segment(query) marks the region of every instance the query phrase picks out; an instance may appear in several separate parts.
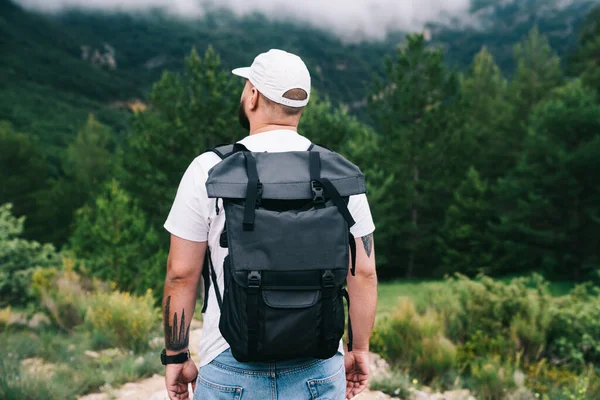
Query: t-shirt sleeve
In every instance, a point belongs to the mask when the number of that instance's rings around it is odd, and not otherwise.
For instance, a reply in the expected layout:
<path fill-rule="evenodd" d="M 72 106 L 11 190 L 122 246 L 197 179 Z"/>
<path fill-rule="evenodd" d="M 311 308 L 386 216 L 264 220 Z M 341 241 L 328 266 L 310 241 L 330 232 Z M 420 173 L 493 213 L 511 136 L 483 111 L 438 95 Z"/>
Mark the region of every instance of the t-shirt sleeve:
<path fill-rule="evenodd" d="M 205 186 L 207 176 L 196 158 L 190 165 L 182 178 L 173 204 L 164 226 L 167 231 L 174 235 L 190 241 L 200 242 L 204 242 L 208 240 L 209 225 L 208 222 L 208 207 L 209 201 Z"/>
<path fill-rule="evenodd" d="M 352 234 L 355 238 L 363 237 L 372 233 L 375 231 L 375 226 L 372 217 L 369 204 L 365 194 L 361 194 L 359 195 L 351 196 L 349 200 L 348 207 L 349 210 L 356 223 L 350 230 Z"/>

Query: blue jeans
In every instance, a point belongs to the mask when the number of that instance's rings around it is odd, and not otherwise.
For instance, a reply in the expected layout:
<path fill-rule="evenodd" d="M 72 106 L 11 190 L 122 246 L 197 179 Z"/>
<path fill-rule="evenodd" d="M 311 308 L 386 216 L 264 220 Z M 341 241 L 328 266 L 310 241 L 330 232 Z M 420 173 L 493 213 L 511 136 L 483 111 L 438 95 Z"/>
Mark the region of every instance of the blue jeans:
<path fill-rule="evenodd" d="M 222 353 L 210 363 L 200 369 L 194 394 L 195 400 L 302 400 L 344 400 L 346 392 L 346 382 L 343 355 L 338 352 L 332 359 L 324 360 L 309 358 L 283 362 L 259 363 L 241 363 L 235 360 L 229 349 Z"/>

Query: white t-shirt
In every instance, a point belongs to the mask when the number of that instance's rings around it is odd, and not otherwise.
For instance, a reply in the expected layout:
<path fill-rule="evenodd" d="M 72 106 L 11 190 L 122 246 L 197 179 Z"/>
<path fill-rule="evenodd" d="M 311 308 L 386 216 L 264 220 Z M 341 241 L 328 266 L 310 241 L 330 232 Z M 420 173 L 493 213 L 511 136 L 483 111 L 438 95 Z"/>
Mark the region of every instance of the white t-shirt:
<path fill-rule="evenodd" d="M 207 152 L 197 157 L 187 169 L 182 179 L 169 215 L 164 225 L 165 229 L 175 236 L 191 241 L 208 243 L 219 284 L 219 290 L 223 290 L 223 262 L 229 249 L 219 247 L 219 239 L 225 223 L 224 212 L 221 203 L 219 215 L 215 211 L 215 199 L 208 198 L 205 185 L 209 170 L 222 160 L 215 153 Z M 309 140 L 292 130 L 276 130 L 249 136 L 240 141 L 248 150 L 256 152 L 306 151 L 312 145 Z M 207 364 L 229 347 L 218 328 L 220 313 L 214 290 L 214 285 L 210 285 L 208 305 L 203 322 L 203 334 L 199 349 L 200 367 Z M 348 207 L 356 223 L 351 229 L 351 233 L 357 238 L 371 234 L 375 229 L 366 195 L 350 196 Z"/>

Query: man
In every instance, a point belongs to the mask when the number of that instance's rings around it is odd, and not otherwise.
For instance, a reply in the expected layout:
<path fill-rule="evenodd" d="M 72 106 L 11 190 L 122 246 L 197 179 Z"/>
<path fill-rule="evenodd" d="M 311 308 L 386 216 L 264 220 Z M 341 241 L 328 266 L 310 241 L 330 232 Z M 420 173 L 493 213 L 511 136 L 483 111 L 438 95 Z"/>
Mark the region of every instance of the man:
<path fill-rule="evenodd" d="M 184 174 L 165 227 L 172 234 L 164 294 L 164 316 L 166 343 L 164 359 L 175 363 L 166 365 L 166 385 L 170 399 L 185 399 L 189 398 L 188 383 L 192 384 L 195 398 L 206 400 L 217 399 L 282 399 L 287 400 L 321 398 L 336 399 L 351 398 L 365 389 L 369 375 L 368 349 L 375 316 L 377 296 L 377 283 L 373 237 L 374 227 L 366 195 L 351 196 L 348 207 L 356 223 L 351 230 L 357 244 L 356 276 L 348 275 L 347 282 L 350 299 L 353 324 L 354 350 L 344 354 L 342 344 L 336 355 L 329 360 L 307 359 L 267 363 L 240 363 L 232 357 L 228 344 L 222 336 L 218 327 L 220 315 L 213 284 L 209 293 L 208 308 L 204 316 L 203 334 L 199 352 L 201 362 L 199 374 L 193 361 L 188 359 L 189 327 L 195 307 L 197 287 L 201 274 L 205 252 L 210 248 L 219 288 L 223 288 L 223 262 L 228 250 L 219 246 L 219 238 L 224 226 L 225 216 L 215 199 L 209 199 L 205 185 L 209 170 L 222 160 L 216 154 L 208 152 L 196 158 Z M 309 70 L 299 57 L 280 50 L 272 50 L 258 56 L 251 67 L 234 70 L 233 73 L 246 79 L 239 110 L 240 123 L 249 130 L 249 136 L 240 141 L 249 151 L 256 152 L 306 151 L 312 143 L 296 132 L 303 111 L 309 100 L 311 87 Z"/>

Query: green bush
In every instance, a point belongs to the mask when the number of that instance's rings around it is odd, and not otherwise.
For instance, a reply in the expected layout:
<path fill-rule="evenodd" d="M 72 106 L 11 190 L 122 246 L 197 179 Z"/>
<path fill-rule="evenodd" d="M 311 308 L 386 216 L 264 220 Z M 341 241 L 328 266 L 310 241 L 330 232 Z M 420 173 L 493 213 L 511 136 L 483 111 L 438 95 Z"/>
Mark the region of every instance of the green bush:
<path fill-rule="evenodd" d="M 25 240 L 21 238 L 25 221 L 24 217 L 18 218 L 14 217 L 11 212 L 12 208 L 11 204 L 0 205 L 0 306 L 26 306 L 36 298 L 30 290 L 31 278 L 36 268 L 57 266 L 60 262 L 59 256 L 52 245 L 48 244 L 43 245 L 37 242 Z"/>
<path fill-rule="evenodd" d="M 448 339 L 444 337 L 443 322 L 434 310 L 420 316 L 416 311 L 414 304 L 409 299 L 402 299 L 397 308 L 391 315 L 380 320 L 377 324 L 372 337 L 371 344 L 373 350 L 383 356 L 393 367 L 403 370 L 409 370 L 421 380 L 428 383 L 436 379 L 443 379 L 454 367 L 456 363 L 456 348 Z"/>
<path fill-rule="evenodd" d="M 553 312 L 553 299 L 549 292 L 547 283 L 538 274 L 528 278 L 516 278 L 507 283 L 483 276 L 475 280 L 459 275 L 448 280 L 447 288 L 432 295 L 432 306 L 442 315 L 448 336 L 454 341 L 460 343 L 471 343 L 474 337 L 483 335 L 495 339 L 501 338 L 506 342 L 496 346 L 494 350 L 506 358 L 512 357 L 516 350 L 523 353 L 524 360 L 538 360 L 544 350 Z M 512 343 L 508 343 L 509 338 Z"/>
<path fill-rule="evenodd" d="M 501 400 L 506 396 L 515 385 L 513 377 L 515 370 L 509 362 L 503 362 L 500 357 L 483 359 L 474 363 L 471 368 L 471 373 L 468 380 L 471 388 L 475 390 L 478 399 L 483 400 Z"/>
<path fill-rule="evenodd" d="M 38 297 L 40 302 L 49 313 L 54 324 L 66 331 L 71 331 L 77 326 L 83 323 L 87 309 L 87 303 L 90 297 L 90 293 L 107 289 L 101 282 L 90 280 L 78 274 L 74 271 L 76 260 L 64 254 L 62 268 L 49 268 L 36 270 L 32 277 L 31 291 Z"/>
<path fill-rule="evenodd" d="M 78 265 L 80 271 L 83 275 L 96 277 L 103 280 L 114 282 L 118 289 L 142 295 L 148 287 L 160 289 L 164 279 L 164 265 L 166 265 L 166 254 L 160 251 L 160 236 L 149 224 L 145 215 L 127 192 L 123 190 L 115 179 L 104 184 L 101 194 L 94 202 L 83 207 L 76 212 L 75 229 L 69 241 L 70 248 L 78 259 L 83 261 L 84 266 Z"/>
<path fill-rule="evenodd" d="M 150 336 L 157 326 L 160 315 L 154 304 L 151 290 L 147 290 L 146 296 L 140 297 L 121 292 L 103 293 L 97 293 L 90 300 L 85 320 L 85 328 L 91 333 L 104 337 L 110 346 L 139 351 L 148 349 Z"/>
<path fill-rule="evenodd" d="M 600 288 L 589 285 L 580 285 L 571 294 L 555 300 L 556 308 L 552 320 L 549 338 L 549 354 L 556 362 L 573 364 L 579 366 L 588 363 L 600 364 Z"/>

